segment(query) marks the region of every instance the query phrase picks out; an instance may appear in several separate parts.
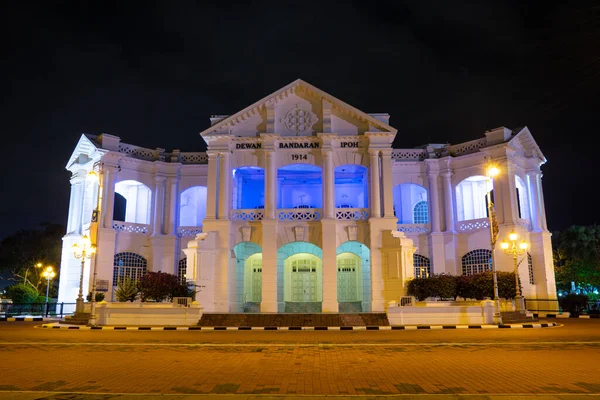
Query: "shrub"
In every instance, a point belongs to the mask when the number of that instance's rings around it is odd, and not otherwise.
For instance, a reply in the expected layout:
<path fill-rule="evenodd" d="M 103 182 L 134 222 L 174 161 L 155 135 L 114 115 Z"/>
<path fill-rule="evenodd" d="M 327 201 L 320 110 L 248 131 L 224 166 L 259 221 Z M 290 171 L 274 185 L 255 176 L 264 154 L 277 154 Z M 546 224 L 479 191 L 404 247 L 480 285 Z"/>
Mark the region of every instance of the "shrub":
<path fill-rule="evenodd" d="M 455 298 L 458 297 L 462 297 L 463 299 L 476 298 L 475 292 L 472 281 L 472 275 L 461 275 L 456 277 L 456 294 Z"/>
<path fill-rule="evenodd" d="M 456 282 L 456 277 L 446 274 L 435 274 L 430 277 L 432 281 L 432 297 L 438 297 L 443 300 L 446 299 L 454 299 L 456 296 L 457 283 Z"/>
<path fill-rule="evenodd" d="M 433 292 L 432 288 L 433 284 L 432 280 L 428 278 L 416 278 L 408 281 L 407 294 L 413 296 L 420 301 L 432 296 Z"/>
<path fill-rule="evenodd" d="M 589 300 L 588 296 L 581 294 L 570 293 L 564 297 L 559 300 L 561 307 L 564 312 L 569 312 L 572 316 L 577 316 L 583 312 L 587 308 Z"/>
<path fill-rule="evenodd" d="M 105 296 L 106 295 L 102 292 L 96 292 L 95 296 L 95 300 L 96 302 L 100 302 L 104 300 Z M 86 297 L 86 301 L 90 302 L 91 300 L 92 292 L 90 292 Z"/>
<path fill-rule="evenodd" d="M 163 301 L 167 299 L 171 299 L 176 291 L 181 285 L 176 275 L 157 271 L 159 272 L 148 272 L 140 278 L 138 285 L 140 296 L 142 301 L 153 300 L 159 302 Z"/>
<path fill-rule="evenodd" d="M 135 282 L 128 277 L 126 277 L 118 282 L 117 287 L 115 291 L 115 296 L 118 302 L 123 302 L 129 301 L 133 302 L 136 298 L 139 291 Z"/>
<path fill-rule="evenodd" d="M 13 303 L 23 303 L 27 304 L 35 302 L 38 296 L 38 293 L 36 289 L 28 285 L 22 283 L 18 283 L 7 288 L 7 297 L 12 299 Z"/>
<path fill-rule="evenodd" d="M 514 299 L 516 295 L 516 291 L 515 272 L 505 272 L 497 271 L 498 285 L 499 298 Z M 520 286 L 520 280 L 519 283 Z"/>

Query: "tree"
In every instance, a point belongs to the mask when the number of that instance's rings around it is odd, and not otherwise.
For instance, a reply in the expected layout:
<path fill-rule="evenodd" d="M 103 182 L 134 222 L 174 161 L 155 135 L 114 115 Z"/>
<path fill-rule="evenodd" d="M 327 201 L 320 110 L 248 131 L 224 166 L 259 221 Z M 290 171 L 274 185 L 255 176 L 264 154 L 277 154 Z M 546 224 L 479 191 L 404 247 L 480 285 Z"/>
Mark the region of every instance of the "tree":
<path fill-rule="evenodd" d="M 41 276 L 42 270 L 34 267 L 36 263 L 40 262 L 46 265 L 52 265 L 57 273 L 60 264 L 62 241 L 66 228 L 62 225 L 58 224 L 42 223 L 38 229 L 21 230 L 13 234 L 6 237 L 0 241 L 0 271 L 9 271 L 12 275 L 11 280 L 24 283 L 33 287 L 38 291 L 43 284 L 43 280 Z M 27 281 L 25 281 L 25 276 L 27 270 Z"/>
<path fill-rule="evenodd" d="M 27 304 L 35 302 L 38 297 L 38 293 L 37 290 L 29 285 L 26 285 L 22 283 L 18 283 L 7 288 L 7 297 L 12 299 L 13 303 L 20 304 Z"/>
<path fill-rule="evenodd" d="M 576 290 L 585 293 L 590 293 L 600 287 L 600 227 L 596 225 L 589 226 L 572 226 L 563 232 L 555 232 L 552 237 L 554 250 L 553 255 L 555 270 L 555 275 L 558 289 L 571 292 L 574 286 Z"/>
<path fill-rule="evenodd" d="M 138 283 L 138 288 L 140 292 L 141 301 L 153 300 L 158 302 L 173 298 L 173 293 L 176 292 L 180 285 L 178 277 L 175 275 L 159 271 L 157 272 L 148 272 L 143 276 L 140 279 Z"/>

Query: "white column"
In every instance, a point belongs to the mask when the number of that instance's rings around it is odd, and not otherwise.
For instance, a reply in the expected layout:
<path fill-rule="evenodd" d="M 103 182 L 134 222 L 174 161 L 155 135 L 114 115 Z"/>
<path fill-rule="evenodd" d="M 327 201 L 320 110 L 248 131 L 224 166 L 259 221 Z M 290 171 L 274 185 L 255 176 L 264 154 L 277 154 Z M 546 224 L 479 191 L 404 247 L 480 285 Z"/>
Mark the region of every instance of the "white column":
<path fill-rule="evenodd" d="M 381 203 L 380 192 L 379 169 L 379 149 L 369 149 L 370 160 L 371 178 L 371 218 L 381 218 Z"/>
<path fill-rule="evenodd" d="M 207 187 L 207 191 L 206 212 L 205 221 L 215 220 L 217 215 L 216 212 L 217 207 L 218 187 L 218 178 L 217 174 L 218 170 L 217 166 L 218 160 L 218 153 L 214 151 L 208 151 L 208 166 Z"/>
<path fill-rule="evenodd" d="M 112 229 L 114 209 L 115 184 L 117 169 L 117 167 L 110 165 L 104 164 L 103 169 L 104 182 L 103 183 L 103 205 L 102 209 L 104 214 L 103 221 L 101 226 Z"/>
<path fill-rule="evenodd" d="M 541 228 L 545 231 L 547 231 L 547 226 L 545 209 L 545 205 L 542 184 L 542 176 L 544 176 L 541 173 L 537 174 L 537 185 L 539 197 L 539 201 L 540 207 L 539 211 Z"/>
<path fill-rule="evenodd" d="M 323 150 L 323 172 L 324 170 L 323 179 L 323 198 L 324 218 L 331 219 L 335 218 L 334 211 L 335 213 L 334 200 L 334 191 L 335 185 L 334 170 L 331 150 Z"/>
<path fill-rule="evenodd" d="M 384 217 L 386 218 L 397 219 L 394 217 L 393 202 L 393 192 L 392 169 L 391 158 L 392 148 L 382 150 L 381 157 L 382 161 L 381 165 L 382 171 L 381 170 L 382 178 L 383 193 Z"/>
<path fill-rule="evenodd" d="M 264 154 L 266 158 L 265 167 L 265 219 L 275 219 L 277 201 L 276 203 L 276 189 L 275 184 L 277 181 L 277 172 L 275 166 L 275 155 L 273 150 L 266 150 Z"/>
<path fill-rule="evenodd" d="M 527 172 L 528 184 L 529 201 L 530 205 L 530 211 L 532 226 L 532 230 L 538 232 L 542 230 L 541 225 L 540 218 L 540 214 L 541 206 L 539 200 L 538 188 L 537 179 L 539 172 L 533 171 Z"/>
<path fill-rule="evenodd" d="M 220 188 L 219 201 L 219 219 L 228 219 L 230 211 L 231 203 L 230 205 L 231 182 L 230 159 L 230 153 L 231 152 L 227 151 L 220 154 L 220 159 L 219 184 Z"/>
<path fill-rule="evenodd" d="M 178 177 L 172 177 L 168 179 L 169 193 L 170 193 L 169 210 L 169 224 L 166 230 L 169 235 L 177 235 L 178 219 L 177 221 L 179 204 L 178 185 Z"/>
<path fill-rule="evenodd" d="M 164 203 L 165 191 L 164 189 L 166 178 L 165 176 L 160 176 L 155 176 L 154 204 L 153 232 L 153 235 L 161 235 L 162 231 L 164 211 Z"/>
<path fill-rule="evenodd" d="M 78 172 L 72 175 L 70 182 L 71 186 L 69 213 L 67 231 L 69 233 L 81 233 L 82 225 L 83 202 L 85 189 L 85 178 Z"/>
<path fill-rule="evenodd" d="M 432 233 L 440 233 L 440 219 L 439 204 L 438 181 L 438 172 L 429 169 L 428 174 L 431 198 L 430 203 L 430 207 L 431 223 Z M 431 168 L 431 165 L 428 166 Z"/>
<path fill-rule="evenodd" d="M 445 228 L 445 232 L 450 233 L 455 233 L 454 226 L 454 215 L 453 198 L 452 175 L 453 175 L 452 171 L 447 171 L 443 173 L 445 190 Z"/>

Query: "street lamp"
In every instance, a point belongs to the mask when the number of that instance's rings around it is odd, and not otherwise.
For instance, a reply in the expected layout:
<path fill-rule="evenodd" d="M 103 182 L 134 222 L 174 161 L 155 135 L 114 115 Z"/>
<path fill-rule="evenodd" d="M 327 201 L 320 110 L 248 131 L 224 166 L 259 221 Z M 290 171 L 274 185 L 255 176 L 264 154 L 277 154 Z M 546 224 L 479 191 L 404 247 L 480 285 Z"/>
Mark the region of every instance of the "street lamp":
<path fill-rule="evenodd" d="M 76 302 L 76 313 L 83 313 L 83 278 L 85 262 L 85 259 L 91 259 L 96 252 L 96 247 L 92 245 L 90 240 L 88 236 L 86 234 L 81 238 L 79 243 L 74 243 L 72 248 L 75 259 L 81 259 L 81 269 L 80 276 L 79 291 L 78 296 Z"/>
<path fill-rule="evenodd" d="M 491 198 L 491 191 L 493 178 L 499 174 L 500 172 L 499 168 L 490 162 L 486 169 L 486 178 L 487 176 L 486 185 L 487 185 L 486 189 L 487 195 L 486 194 L 488 216 L 490 231 L 490 237 L 491 255 L 493 279 L 495 309 L 494 310 L 494 322 L 497 324 L 502 324 L 502 319 L 500 311 L 500 305 L 498 291 L 498 285 L 497 272 L 495 264 L 494 249 L 498 234 L 498 227 L 495 215 L 495 208 Z"/>
<path fill-rule="evenodd" d="M 48 302 L 49 290 L 50 282 L 55 276 L 56 275 L 54 271 L 52 266 L 47 266 L 43 273 L 42 274 L 43 277 L 47 279 L 46 301 L 46 305 Z"/>
<path fill-rule="evenodd" d="M 97 239 L 101 209 L 102 199 L 103 162 L 98 162 L 94 164 L 94 169 L 88 173 L 87 179 L 98 184 L 98 189 L 96 201 L 96 208 L 93 210 L 91 222 L 90 231 L 94 238 L 97 244 Z M 90 317 L 88 321 L 88 326 L 96 326 L 97 322 L 96 309 L 96 299 L 95 301 L 96 293 L 97 271 L 97 258 L 95 258 L 93 265 L 93 272 L 91 296 L 91 300 Z M 97 165 L 99 172 L 94 171 Z"/>
<path fill-rule="evenodd" d="M 515 299 L 515 305 L 516 311 L 520 311 L 525 309 L 522 295 L 521 294 L 519 282 L 519 276 L 518 265 L 521 264 L 517 262 L 517 257 L 525 254 L 528 247 L 528 243 L 524 239 L 517 245 L 518 234 L 513 231 L 509 235 L 509 239 L 511 243 L 505 240 L 501 242 L 501 247 L 507 255 L 512 255 L 513 259 L 515 275 L 516 292 Z"/>

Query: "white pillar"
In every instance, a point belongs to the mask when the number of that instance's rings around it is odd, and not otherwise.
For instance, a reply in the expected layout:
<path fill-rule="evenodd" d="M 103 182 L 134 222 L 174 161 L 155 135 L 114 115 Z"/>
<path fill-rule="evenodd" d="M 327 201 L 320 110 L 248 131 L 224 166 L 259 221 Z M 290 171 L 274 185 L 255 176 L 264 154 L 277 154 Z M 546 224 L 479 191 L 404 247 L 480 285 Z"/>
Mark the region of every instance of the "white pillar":
<path fill-rule="evenodd" d="M 380 192 L 379 169 L 379 149 L 369 149 L 370 160 L 371 180 L 371 218 L 381 218 L 381 203 Z"/>
<path fill-rule="evenodd" d="M 164 211 L 165 186 L 166 176 L 159 175 L 155 177 L 154 203 L 153 230 L 152 235 L 157 236 L 162 234 Z"/>
<path fill-rule="evenodd" d="M 80 171 L 72 175 L 70 182 L 71 187 L 68 224 L 67 229 L 67 233 L 75 233 L 80 234 L 82 229 L 83 205 L 85 186 L 85 178 Z"/>
<path fill-rule="evenodd" d="M 166 230 L 169 235 L 177 235 L 178 219 L 179 198 L 178 191 L 178 177 L 170 177 L 168 180 L 168 184 L 170 196 L 169 205 L 169 224 Z"/>
<path fill-rule="evenodd" d="M 541 226 L 540 215 L 541 206 L 539 200 L 539 194 L 538 190 L 537 177 L 540 172 L 534 171 L 528 171 L 527 174 L 530 209 L 532 228 L 533 231 L 538 232 L 542 230 Z"/>
<path fill-rule="evenodd" d="M 432 233 L 439 233 L 440 231 L 439 193 L 438 190 L 438 171 L 431 170 L 431 164 L 429 164 L 428 176 L 429 180 L 430 193 L 431 197 L 430 202 L 430 207 L 431 223 Z"/>
<path fill-rule="evenodd" d="M 335 185 L 334 170 L 331 150 L 323 150 L 322 154 L 323 156 L 323 200 L 324 218 L 329 219 L 334 219 L 335 217 L 334 195 Z"/>
<path fill-rule="evenodd" d="M 205 221 L 215 220 L 217 215 L 216 213 L 217 205 L 218 190 L 219 190 L 217 173 L 218 171 L 217 165 L 218 161 L 218 153 L 214 151 L 208 151 L 208 166 L 207 187 L 207 191 L 206 212 Z"/>
<path fill-rule="evenodd" d="M 266 158 L 265 167 L 265 219 L 275 219 L 277 201 L 276 200 L 276 189 L 275 184 L 277 181 L 277 172 L 275 166 L 275 154 L 273 150 L 266 150 L 264 154 Z"/>
<path fill-rule="evenodd" d="M 383 193 L 384 217 L 386 218 L 397 219 L 394 217 L 393 202 L 393 188 L 392 171 L 391 158 L 392 148 L 382 150 L 381 157 L 382 161 L 381 165 L 382 171 L 381 170 L 382 179 Z"/>
<path fill-rule="evenodd" d="M 230 155 L 229 150 L 220 154 L 220 159 L 219 184 L 220 188 L 219 201 L 219 219 L 228 219 L 230 211 L 231 204 L 230 200 L 231 186 Z"/>
<path fill-rule="evenodd" d="M 540 207 L 539 211 L 541 227 L 544 231 L 547 231 L 547 226 L 545 210 L 545 205 L 542 184 L 542 176 L 544 176 L 541 173 L 537 174 L 537 185 L 539 197 L 539 201 Z"/>
<path fill-rule="evenodd" d="M 454 222 L 453 192 L 452 182 L 451 178 L 453 174 L 450 170 L 443 173 L 445 190 L 445 195 L 444 193 L 445 201 L 445 232 L 450 233 L 455 233 Z"/>
<path fill-rule="evenodd" d="M 103 187 L 103 203 L 104 203 L 102 208 L 104 216 L 102 224 L 102 227 L 112 229 L 114 212 L 115 181 L 116 179 L 117 167 L 115 166 L 104 164 L 103 167 L 103 174 L 104 178 Z"/>

